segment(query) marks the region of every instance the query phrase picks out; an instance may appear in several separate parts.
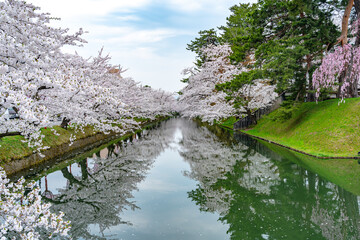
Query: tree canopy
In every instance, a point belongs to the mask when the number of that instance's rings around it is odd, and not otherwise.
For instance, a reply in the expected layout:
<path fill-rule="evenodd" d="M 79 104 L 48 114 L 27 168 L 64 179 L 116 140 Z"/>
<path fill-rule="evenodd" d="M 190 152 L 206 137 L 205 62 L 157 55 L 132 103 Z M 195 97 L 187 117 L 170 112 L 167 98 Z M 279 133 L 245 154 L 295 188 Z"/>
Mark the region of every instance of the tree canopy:
<path fill-rule="evenodd" d="M 237 67 L 238 73 L 223 83 L 217 83 L 215 87 L 216 91 L 222 91 L 228 94 L 226 98 L 232 106 L 238 109 L 247 108 L 248 97 L 245 90 L 261 82 L 273 86 L 276 93 L 281 94 L 286 91 L 292 94 L 291 99 L 298 101 L 314 101 L 322 92 L 334 91 L 338 87 L 338 96 L 346 97 L 357 96 L 357 85 L 359 76 L 357 68 L 358 54 L 356 48 L 359 40 L 358 21 L 357 13 L 360 6 L 359 1 L 329 0 L 307 0 L 303 1 L 295 0 L 288 1 L 261 0 L 256 3 L 238 4 L 230 8 L 231 13 L 225 25 L 219 27 L 217 32 L 213 29 L 199 32 L 200 36 L 190 43 L 188 49 L 198 54 L 196 66 L 200 69 L 207 61 L 203 51 L 209 43 L 206 39 L 213 39 L 217 46 L 230 46 L 232 51 L 229 57 L 231 64 Z M 335 59 L 331 54 L 341 52 L 337 49 L 339 44 L 344 42 L 343 38 L 345 29 L 350 24 L 352 30 L 344 34 L 351 40 L 348 46 L 342 45 L 342 52 L 353 52 L 346 55 L 342 55 Z M 258 108 L 253 108 L 246 111 L 248 115 Z M 267 93 L 266 91 L 261 95 L 265 98 Z M 338 25 L 342 19 L 342 26 Z M 185 95 L 186 87 L 183 92 Z"/>

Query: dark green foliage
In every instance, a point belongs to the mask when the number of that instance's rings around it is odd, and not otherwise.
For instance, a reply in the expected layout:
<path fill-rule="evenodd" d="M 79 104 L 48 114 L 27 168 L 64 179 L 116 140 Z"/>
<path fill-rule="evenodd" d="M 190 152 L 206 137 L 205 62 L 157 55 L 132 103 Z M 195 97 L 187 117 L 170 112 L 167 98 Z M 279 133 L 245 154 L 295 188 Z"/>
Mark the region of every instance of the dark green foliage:
<path fill-rule="evenodd" d="M 221 26 L 219 29 L 223 31 L 222 37 L 224 41 L 230 43 L 232 46 L 233 54 L 230 59 L 234 62 L 242 62 L 246 61 L 246 58 L 251 50 L 256 48 L 263 40 L 263 35 L 262 37 L 263 30 L 262 28 L 254 24 L 253 13 L 259 5 L 256 4 L 240 4 L 229 8 L 232 13 L 227 19 L 227 26 Z"/>
<path fill-rule="evenodd" d="M 272 121 L 275 121 L 284 122 L 292 117 L 295 110 L 296 111 L 298 109 L 299 105 L 299 103 L 292 100 L 287 100 L 289 101 L 284 101 L 284 102 L 278 110 L 273 114 L 269 117 Z"/>
<path fill-rule="evenodd" d="M 187 83 L 189 80 L 189 76 L 188 78 L 184 78 L 180 80 L 182 83 Z"/>
<path fill-rule="evenodd" d="M 211 44 L 216 45 L 220 44 L 220 39 L 217 35 L 216 31 L 213 29 L 209 29 L 211 30 L 204 30 L 199 32 L 200 36 L 196 38 L 189 44 L 188 44 L 186 49 L 191 51 L 197 54 L 197 57 L 195 65 L 200 68 L 203 63 L 205 62 L 206 58 L 206 56 L 202 53 L 202 49 L 208 45 Z"/>
<path fill-rule="evenodd" d="M 233 49 L 234 53 L 232 59 L 237 62 L 241 62 L 246 61 L 246 55 L 255 54 L 255 61 L 252 67 L 263 71 L 262 77 L 270 79 L 277 85 L 278 92 L 289 90 L 295 93 L 293 98 L 303 99 L 306 92 L 306 88 L 310 86 L 312 82 L 306 82 L 307 76 L 311 76 L 315 68 L 315 62 L 321 58 L 323 51 L 336 42 L 336 39 L 339 35 L 339 31 L 332 21 L 332 17 L 335 9 L 340 5 L 336 2 L 311 0 L 300 1 L 296 0 L 290 1 L 262 0 L 251 6 L 248 4 L 241 4 L 232 8 L 232 14 L 228 19 L 227 26 L 222 28 L 225 32 L 223 36 L 229 42 L 234 44 Z M 242 33 L 242 35 L 231 39 L 231 33 L 235 32 Z M 235 78 L 234 81 L 238 81 L 242 78 Z"/>

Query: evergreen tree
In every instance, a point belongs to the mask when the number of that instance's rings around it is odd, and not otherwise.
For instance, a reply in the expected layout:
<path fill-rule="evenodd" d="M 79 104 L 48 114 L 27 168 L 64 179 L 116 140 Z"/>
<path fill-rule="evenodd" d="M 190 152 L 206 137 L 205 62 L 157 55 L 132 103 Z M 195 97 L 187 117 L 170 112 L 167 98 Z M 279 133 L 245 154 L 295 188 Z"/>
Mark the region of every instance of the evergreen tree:
<path fill-rule="evenodd" d="M 244 84 L 249 84 L 257 78 L 262 78 L 271 79 L 272 83 L 276 84 L 278 93 L 288 90 L 294 93 L 294 99 L 300 100 L 304 98 L 307 87 L 312 86 L 310 77 L 316 67 L 325 50 L 334 45 L 339 32 L 332 20 L 335 11 L 341 6 L 340 2 L 334 1 L 312 0 L 298 1 L 300 0 L 287 1 L 261 0 L 256 4 L 252 5 L 246 4 L 242 4 L 231 8 L 232 14 L 228 19 L 227 25 L 223 27 L 224 33 L 223 37 L 229 42 L 233 43 L 233 49 L 234 53 L 232 57 L 233 61 L 238 62 L 244 62 L 246 66 L 250 68 L 252 73 L 246 72 L 235 78 L 232 83 L 222 86 L 222 89 L 227 90 L 230 97 Z M 249 63 L 249 56 L 253 56 L 254 61 Z"/>

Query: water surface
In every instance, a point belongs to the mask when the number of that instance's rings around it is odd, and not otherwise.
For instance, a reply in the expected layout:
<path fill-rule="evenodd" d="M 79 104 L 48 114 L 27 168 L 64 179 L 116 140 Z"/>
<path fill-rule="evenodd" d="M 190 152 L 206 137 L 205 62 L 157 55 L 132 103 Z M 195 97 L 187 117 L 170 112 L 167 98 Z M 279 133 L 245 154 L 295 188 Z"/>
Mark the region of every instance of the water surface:
<path fill-rule="evenodd" d="M 209 240 L 248 239 L 360 239 L 359 197 L 334 184 L 260 143 L 243 135 L 235 135 L 218 128 L 211 129 L 183 119 L 171 119 L 152 130 L 146 131 L 129 139 L 107 147 L 87 158 L 56 171 L 50 173 L 39 180 L 44 197 L 53 204 L 53 211 L 63 211 L 68 219 L 72 221 L 71 233 L 74 239 L 122 239 L 127 240 L 144 239 L 148 240 L 205 239 Z"/>

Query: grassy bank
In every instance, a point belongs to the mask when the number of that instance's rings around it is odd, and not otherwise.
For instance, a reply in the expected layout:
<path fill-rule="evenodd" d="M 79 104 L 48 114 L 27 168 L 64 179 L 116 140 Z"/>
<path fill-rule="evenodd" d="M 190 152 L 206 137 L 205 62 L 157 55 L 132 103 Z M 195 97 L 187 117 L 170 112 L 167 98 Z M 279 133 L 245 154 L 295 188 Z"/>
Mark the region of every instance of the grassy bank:
<path fill-rule="evenodd" d="M 25 137 L 18 135 L 14 136 L 9 136 L 0 138 L 0 163 L 8 162 L 14 160 L 23 158 L 32 154 L 35 149 L 28 147 L 28 145 L 25 141 L 24 143 Z M 55 135 L 49 128 L 45 129 L 41 129 L 42 134 L 46 137 L 43 140 L 44 146 L 49 146 L 50 148 L 66 143 L 70 143 L 69 139 L 72 134 L 76 135 L 76 139 L 82 139 L 96 134 L 91 127 L 84 127 L 84 133 L 80 132 L 76 133 L 72 128 L 64 129 L 58 126 L 52 127 L 60 134 L 59 136 Z"/>
<path fill-rule="evenodd" d="M 221 121 L 216 122 L 216 126 L 217 124 L 218 126 L 228 128 L 233 129 L 233 124 L 237 121 L 236 117 L 232 117 L 225 119 Z"/>
<path fill-rule="evenodd" d="M 145 129 L 150 129 L 154 127 L 152 126 L 156 126 L 157 122 L 152 123 L 154 124 L 146 124 L 143 128 L 135 130 L 134 131 L 133 133 L 128 133 L 123 135 L 118 138 L 117 138 L 90 150 L 82 153 L 70 158 L 60 162 L 58 162 L 58 160 L 39 166 L 43 166 L 40 171 L 36 173 L 36 177 L 32 179 L 36 181 L 49 174 L 62 169 L 67 166 L 93 156 L 93 154 L 100 152 L 101 150 L 119 142 L 133 137 L 135 133 L 139 133 L 143 131 Z M 16 177 L 16 175 L 12 175 L 13 179 L 18 179 L 21 174 L 19 176 L 19 173 Z M 162 118 L 162 120 L 168 119 L 166 118 Z M 48 168 L 50 164 L 51 168 Z"/>
<path fill-rule="evenodd" d="M 34 149 L 29 147 L 27 143 L 23 141 L 26 139 L 23 136 L 18 135 L 14 136 L 8 136 L 0 138 L 0 165 L 2 165 L 9 162 L 27 157 L 33 154 Z M 42 134 L 45 136 L 43 140 L 43 145 L 51 148 L 55 148 L 60 145 L 70 143 L 70 136 L 75 135 L 77 140 L 84 139 L 95 135 L 99 132 L 95 132 L 92 127 L 88 126 L 84 128 L 84 132 L 77 132 L 72 128 L 64 129 L 58 126 L 53 127 L 60 135 L 58 136 L 52 133 L 51 128 L 41 129 Z M 136 119 L 140 126 L 143 126 L 150 122 L 149 119 Z M 167 118 L 160 117 L 159 121 Z"/>
<path fill-rule="evenodd" d="M 287 119 L 283 117 L 284 113 L 284 109 L 279 109 L 262 118 L 254 128 L 246 131 L 248 134 L 264 138 L 278 143 L 316 156 L 337 157 L 355 157 L 360 150 L 360 98 L 346 99 L 346 103 L 339 103 L 337 99 L 316 103 L 303 103 L 292 109 L 291 114 Z"/>

